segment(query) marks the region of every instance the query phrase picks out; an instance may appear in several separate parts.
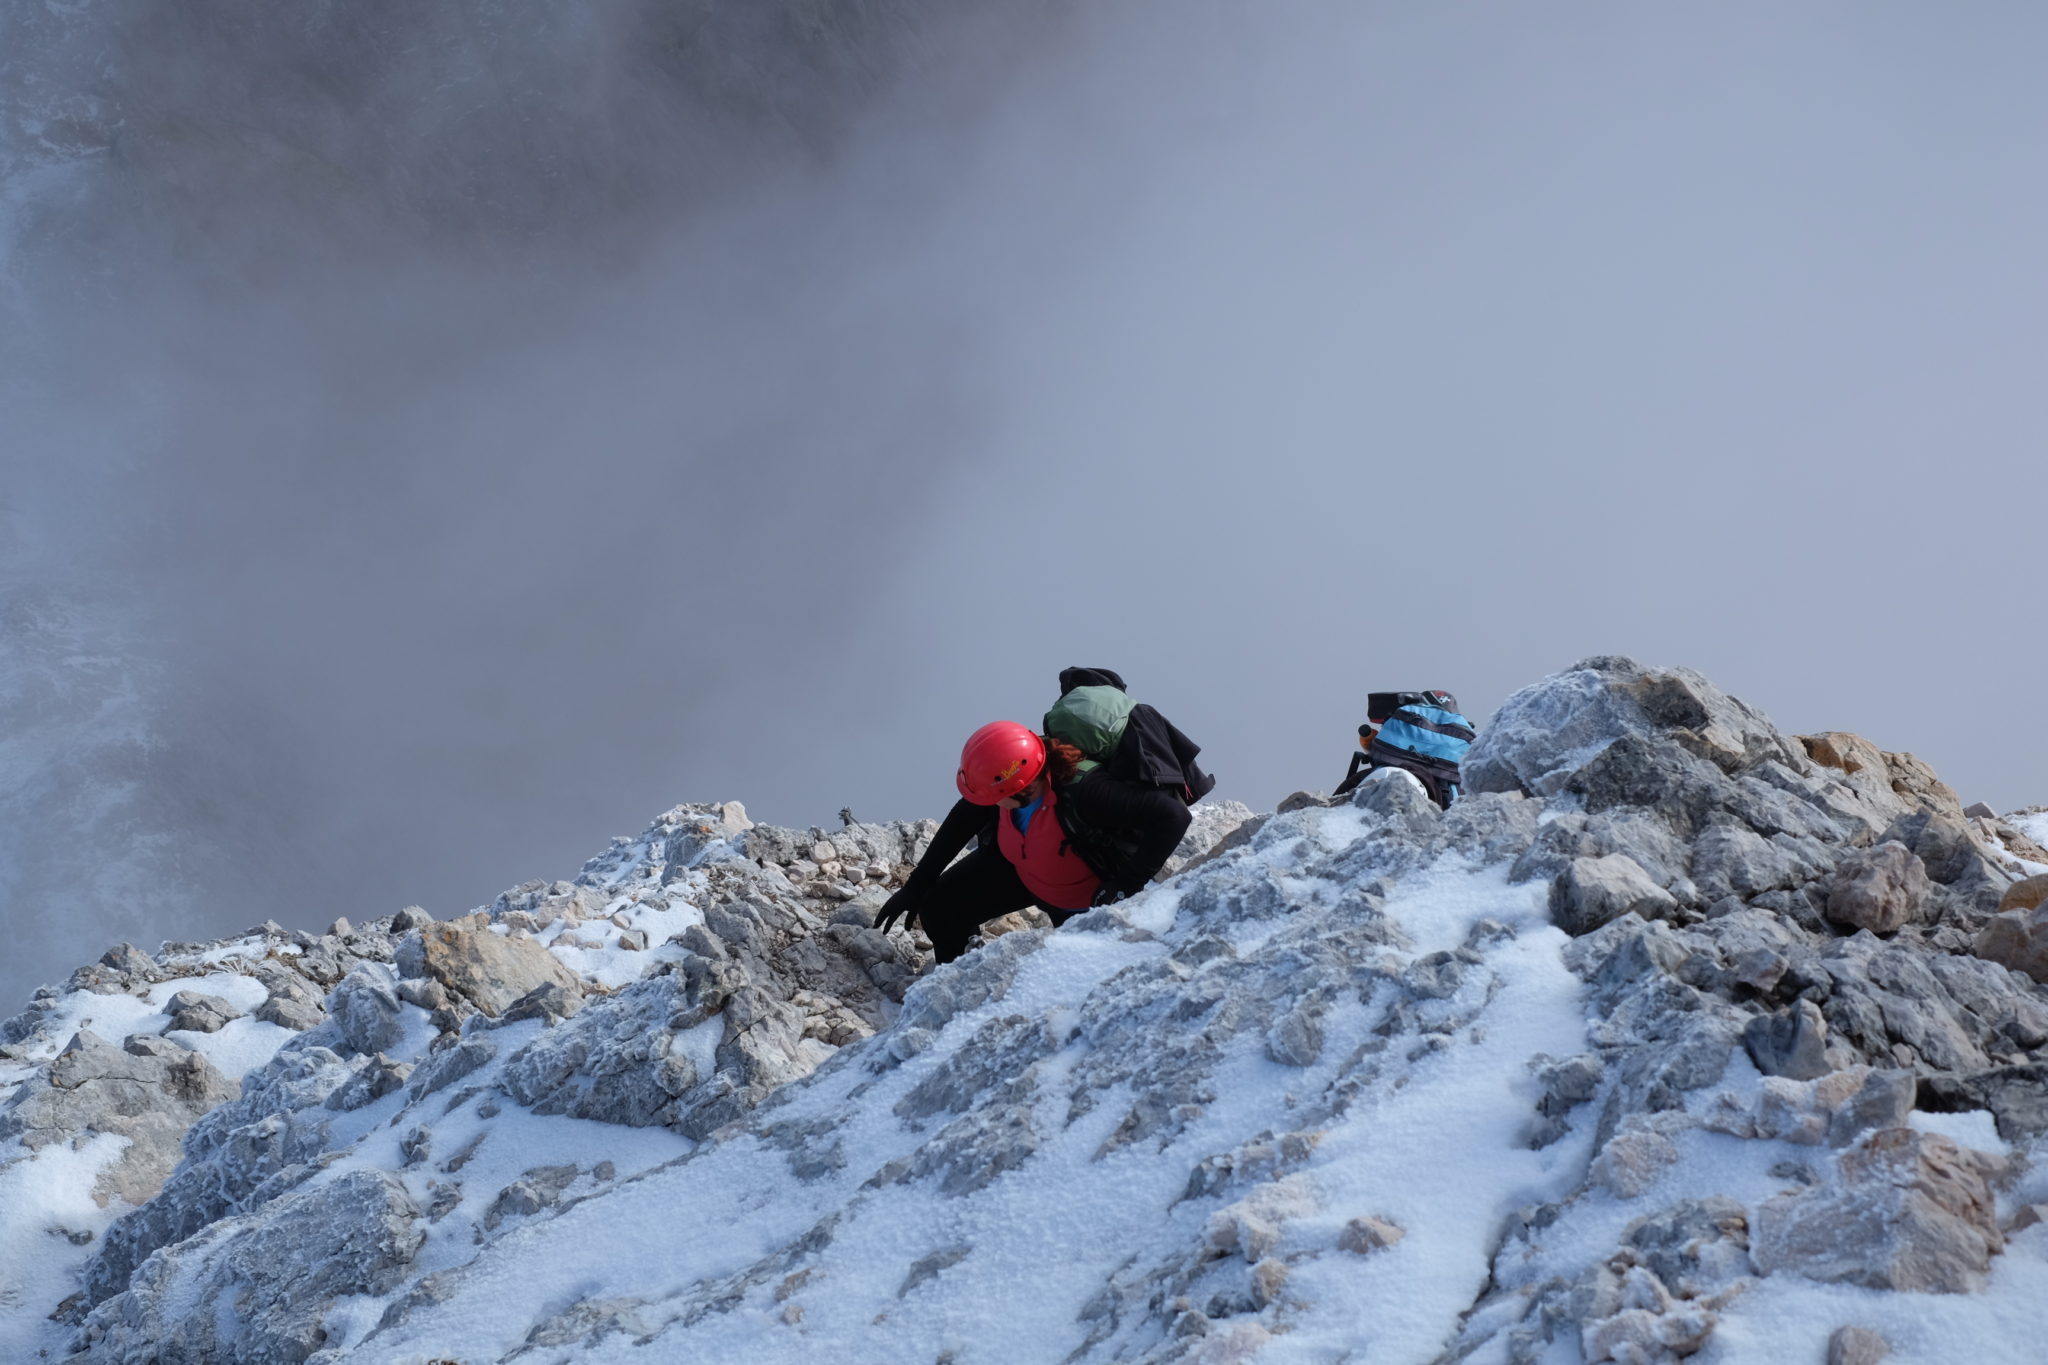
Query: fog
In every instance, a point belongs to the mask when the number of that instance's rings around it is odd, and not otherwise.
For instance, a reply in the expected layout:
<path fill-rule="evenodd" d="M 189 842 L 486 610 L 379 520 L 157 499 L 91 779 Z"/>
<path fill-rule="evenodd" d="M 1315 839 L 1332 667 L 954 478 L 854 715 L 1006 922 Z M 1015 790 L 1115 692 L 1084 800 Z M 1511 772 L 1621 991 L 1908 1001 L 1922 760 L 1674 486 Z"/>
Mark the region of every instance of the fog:
<path fill-rule="evenodd" d="M 1515 688 L 1595 652 L 1692 665 L 1794 729 L 1847 728 L 1928 759 L 1969 801 L 2048 802 L 2048 737 L 2028 716 L 2040 668 L 2041 361 L 2048 98 L 2032 71 L 2048 16 L 2018 4 L 1945 17 L 1913 6 L 1415 7 L 1320 3 L 991 7 L 940 23 L 911 7 L 855 9 L 835 28 L 794 2 L 712 22 L 691 10 L 567 5 L 326 8 L 322 28 L 228 0 L 44 19 L 6 79 L 3 521 L 9 627 L 0 685 L 0 894 L 13 946 L 0 978 L 10 999 L 127 936 L 143 943 L 422 905 L 453 914 L 524 878 L 558 876 L 675 801 L 734 799 L 783 824 L 942 814 L 960 738 L 988 718 L 1035 719 L 1065 664 L 1111 665 L 1206 746 L 1220 791 L 1259 807 L 1341 775 L 1368 689 L 1446 686 L 1480 719 Z"/>

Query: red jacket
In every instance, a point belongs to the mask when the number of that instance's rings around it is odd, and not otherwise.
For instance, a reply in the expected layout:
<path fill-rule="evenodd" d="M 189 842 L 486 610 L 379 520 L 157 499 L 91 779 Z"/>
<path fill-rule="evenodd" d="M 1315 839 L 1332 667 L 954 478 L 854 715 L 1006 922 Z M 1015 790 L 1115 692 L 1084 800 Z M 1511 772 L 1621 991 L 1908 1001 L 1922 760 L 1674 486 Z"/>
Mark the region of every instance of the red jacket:
<path fill-rule="evenodd" d="M 998 846 L 1030 893 L 1044 905 L 1063 910 L 1088 909 L 1101 886 L 1101 878 L 1072 847 L 1056 813 L 1056 784 L 1049 782 L 1042 803 L 1034 814 L 1027 832 L 1018 831 L 1013 812 L 1001 812 L 998 822 Z"/>

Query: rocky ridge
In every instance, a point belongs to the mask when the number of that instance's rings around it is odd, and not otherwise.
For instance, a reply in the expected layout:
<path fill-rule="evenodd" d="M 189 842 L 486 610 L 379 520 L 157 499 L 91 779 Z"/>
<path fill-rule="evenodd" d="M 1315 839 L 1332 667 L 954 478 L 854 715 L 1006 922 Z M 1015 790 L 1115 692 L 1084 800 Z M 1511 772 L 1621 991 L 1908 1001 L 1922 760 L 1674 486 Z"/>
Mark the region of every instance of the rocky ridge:
<path fill-rule="evenodd" d="M 1470 756 L 1467 798 L 1445 814 L 1396 773 L 1370 780 L 1342 804 L 1306 795 L 1225 835 L 1242 811 L 1206 816 L 1169 885 L 1051 932 L 1019 925 L 942 972 L 865 924 L 931 831 L 911 823 L 799 832 L 749 827 L 738 807 L 679 807 L 566 882 L 525 884 L 465 921 L 433 922 L 417 911 L 316 937 L 267 930 L 213 949 L 119 950 L 4 1026 L 14 1084 L 7 1134 L 123 1132 L 125 1094 L 182 1054 L 190 1125 L 176 1173 L 73 1256 L 63 1347 L 74 1361 L 429 1359 L 484 1312 L 493 1284 L 518 1275 L 538 1307 L 462 1359 L 629 1359 L 636 1342 L 751 1359 L 804 1359 L 822 1333 L 883 1313 L 877 1348 L 950 1350 L 933 1296 L 1021 1238 L 1016 1209 L 1071 1202 L 1105 1169 L 1120 1173 L 1066 1276 L 1044 1275 L 1049 1359 L 1219 1362 L 1254 1358 L 1677 1361 L 1740 1326 L 1746 1300 L 1837 1282 L 1916 1296 L 1985 1292 L 2048 1193 L 2029 1160 L 2048 1128 L 2048 992 L 2028 973 L 2044 854 L 2017 828 L 1963 806 L 1918 762 L 1844 735 L 1789 737 L 1694 673 L 1595 658 L 1511 697 Z M 1398 1160 L 1403 1132 L 1435 1124 L 1427 1156 L 1462 1124 L 1498 1171 L 1465 1173 L 1470 1192 L 1356 1173 Z M 581 1290 L 539 1250 L 597 1227 L 666 1268 Z M 205 1055 L 262 1026 L 288 1039 L 240 1079 L 207 1079 Z M 73 1032 L 82 994 L 132 1002 L 123 1045 Z M 123 1161 L 102 1191 L 134 1203 L 161 1174 Z M 749 1235 L 688 1242 L 664 1206 Z M 918 1200 L 945 1208 L 944 1237 L 902 1230 Z M 872 1303 L 854 1266 L 901 1266 Z M 1841 1341 L 1882 1340 L 1881 1323 L 1839 1323 Z M 772 1167 L 778 1202 L 740 1206 Z M 231 1300 L 246 1328 L 188 1306 Z M 1383 1310 L 1390 1291 L 1415 1300 L 1411 1323 Z"/>
<path fill-rule="evenodd" d="M 884 1023 L 930 953 L 923 936 L 889 938 L 868 927 L 875 911 L 914 865 L 937 826 L 932 820 L 797 831 L 753 824 L 738 803 L 676 807 L 636 839 L 619 838 L 572 881 L 522 883 L 472 915 L 439 922 L 419 908 L 314 935 L 267 923 L 219 944 L 168 943 L 155 955 L 121 944 L 0 1025 L 0 1141 L 18 1141 L 24 1166 L 45 1149 L 103 1134 L 127 1141 L 92 1187 L 100 1208 L 137 1207 L 100 1229 L 57 1227 L 71 1246 L 94 1248 L 77 1267 L 83 1284 L 54 1313 L 73 1323 L 119 1295 L 81 1340 L 109 1334 L 146 1353 L 145 1340 L 169 1341 L 198 1359 L 227 1348 L 200 1326 L 184 1332 L 136 1302 L 172 1279 L 183 1257 L 215 1254 L 235 1285 L 267 1262 L 246 1257 L 230 1228 L 265 1245 L 268 1225 L 338 1228 L 424 1216 L 394 1183 L 358 1181 L 296 1213 L 295 1192 L 365 1135 L 348 1116 L 404 1090 L 407 1105 L 446 1102 L 443 1092 L 490 1062 L 506 1097 L 537 1112 L 702 1137 Z M 336 1294 L 369 1292 L 385 1273 L 374 1256 L 364 1269 L 272 1286 L 289 1300 L 292 1327 L 253 1349 L 264 1359 L 302 1359 L 323 1334 L 321 1311 Z M 571 1182 L 556 1175 L 491 1191 L 479 1214 L 490 1230 L 523 1200 L 544 1208 Z M 324 1265 L 376 1246 L 393 1266 L 409 1264 L 421 1238 L 375 1236 L 337 1245 Z M 1227 802 L 1203 811 L 1180 858 L 1250 812 Z M 224 1076 L 211 1060 L 256 1054 L 266 1059 L 244 1078 Z M 451 1179 L 425 1211 L 438 1223 L 464 1186 Z M 92 1030 L 118 1020 L 128 1030 L 117 1045 Z M 1032 923 L 1020 915 L 990 928 L 990 937 Z M 423 1139 L 405 1145 L 406 1165 L 424 1159 Z"/>

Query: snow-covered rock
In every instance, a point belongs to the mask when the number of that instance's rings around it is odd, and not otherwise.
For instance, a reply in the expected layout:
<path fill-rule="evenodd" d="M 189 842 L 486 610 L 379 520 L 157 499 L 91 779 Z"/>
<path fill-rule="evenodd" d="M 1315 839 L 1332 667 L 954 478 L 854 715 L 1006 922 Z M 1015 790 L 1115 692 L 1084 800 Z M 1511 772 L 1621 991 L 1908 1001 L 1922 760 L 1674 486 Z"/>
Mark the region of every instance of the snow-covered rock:
<path fill-rule="evenodd" d="M 194 1358 L 399 1362 L 673 1358 L 1082 1361 L 1665 1361 L 1769 1339 L 1771 1358 L 1820 1358 L 1837 1326 L 1825 1281 L 1903 1285 L 1858 1318 L 1904 1353 L 1919 1339 L 1996 1356 L 1996 1330 L 1945 1317 L 1933 1338 L 1921 1287 L 2025 1301 L 2048 1285 L 2048 1247 L 2010 1211 L 2048 1198 L 2028 1164 L 2048 1132 L 2048 990 L 1968 951 L 2011 876 L 1999 836 L 1946 811 L 1932 777 L 1846 735 L 1826 737 L 1833 766 L 1694 674 L 1594 659 L 1512 699 L 1477 751 L 1482 789 L 1443 812 L 1399 773 L 1266 817 L 1216 807 L 1161 886 L 1053 929 L 1018 926 L 938 970 L 912 939 L 866 927 L 931 836 L 930 822 L 792 831 L 751 825 L 735 805 L 680 807 L 561 882 L 524 884 L 462 922 L 402 916 L 100 964 L 8 1025 L 21 1086 L 92 1009 L 159 1047 L 174 993 L 318 1014 L 296 1033 L 247 1015 L 191 1038 L 243 1086 L 189 1127 L 179 1168 L 139 1209 L 113 1204 L 36 1287 L 38 1311 L 0 1317 L 5 1339 L 84 1362 L 141 1361 L 151 1339 Z M 1924 868 L 1922 911 L 1881 938 L 1836 924 L 1875 865 L 1892 888 Z M 467 978 L 428 970 L 426 942 L 468 934 Z M 495 998 L 487 956 L 506 943 L 509 981 Z M 265 1263 L 281 1255 L 312 1268 L 288 1281 Z M 259 1029 L 266 1051 L 234 1052 L 236 1032 Z"/>
<path fill-rule="evenodd" d="M 1889 1290 L 1959 1293 L 1982 1289 L 1992 1256 L 2005 1247 L 1987 1175 L 2003 1166 L 1942 1136 L 1894 1126 L 1873 1133 L 1841 1159 L 1829 1184 L 1766 1200 L 1760 1211 L 1753 1255 L 1762 1273 L 1786 1271 L 1823 1281 L 1840 1281 Z"/>
<path fill-rule="evenodd" d="M 95 1133 L 128 1140 L 120 1158 L 98 1175 L 96 1195 L 140 1204 L 155 1194 L 178 1160 L 180 1139 L 195 1119 L 236 1094 L 236 1088 L 204 1056 L 163 1037 L 138 1033 L 118 1047 L 83 1028 L 33 1079 L 17 1086 L 0 1115 L 0 1139 L 17 1139 L 30 1152 Z"/>

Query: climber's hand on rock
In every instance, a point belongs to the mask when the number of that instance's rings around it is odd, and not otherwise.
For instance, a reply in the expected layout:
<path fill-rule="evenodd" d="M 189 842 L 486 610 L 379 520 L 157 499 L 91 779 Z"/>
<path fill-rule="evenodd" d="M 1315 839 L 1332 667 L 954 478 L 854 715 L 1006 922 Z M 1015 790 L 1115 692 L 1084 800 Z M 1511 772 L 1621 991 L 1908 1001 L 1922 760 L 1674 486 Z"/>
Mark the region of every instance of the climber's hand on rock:
<path fill-rule="evenodd" d="M 924 894 L 907 886 L 895 892 L 884 904 L 874 920 L 873 927 L 886 933 L 900 919 L 907 932 L 916 923 Z"/>

